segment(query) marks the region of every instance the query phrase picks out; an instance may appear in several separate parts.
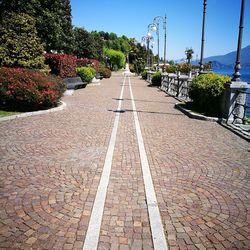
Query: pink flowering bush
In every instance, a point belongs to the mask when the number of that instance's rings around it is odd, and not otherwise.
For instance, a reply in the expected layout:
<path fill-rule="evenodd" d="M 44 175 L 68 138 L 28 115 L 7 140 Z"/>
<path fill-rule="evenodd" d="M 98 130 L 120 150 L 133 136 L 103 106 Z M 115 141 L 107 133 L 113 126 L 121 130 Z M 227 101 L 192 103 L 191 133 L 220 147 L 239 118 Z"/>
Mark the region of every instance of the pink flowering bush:
<path fill-rule="evenodd" d="M 0 67 L 0 104 L 1 108 L 12 110 L 21 111 L 27 111 L 43 109 L 56 106 L 65 90 L 65 85 L 61 79 L 57 77 L 51 76 L 47 76 L 39 71 L 32 70 L 21 68 L 14 68 Z"/>
<path fill-rule="evenodd" d="M 52 74 L 59 76 L 63 78 L 68 77 L 75 77 L 76 75 L 77 59 L 75 56 L 63 54 L 45 54 L 45 63 L 49 65 Z"/>
<path fill-rule="evenodd" d="M 100 62 L 98 60 L 94 59 L 83 58 L 79 58 L 78 60 L 77 58 L 77 67 L 89 67 L 87 66 L 93 67 L 98 73 Z"/>

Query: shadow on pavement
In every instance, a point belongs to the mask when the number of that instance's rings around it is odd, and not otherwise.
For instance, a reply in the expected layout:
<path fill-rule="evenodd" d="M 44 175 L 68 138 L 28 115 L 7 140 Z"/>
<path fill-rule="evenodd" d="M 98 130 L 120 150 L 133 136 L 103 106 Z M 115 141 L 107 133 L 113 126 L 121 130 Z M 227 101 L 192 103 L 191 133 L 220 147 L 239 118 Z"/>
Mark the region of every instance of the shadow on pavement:
<path fill-rule="evenodd" d="M 143 113 L 158 114 L 170 115 L 179 116 L 184 116 L 184 114 L 172 113 L 161 112 L 149 111 L 139 110 L 137 110 L 135 111 L 139 113 Z M 133 112 L 136 110 L 128 109 L 123 109 L 125 110 L 109 110 L 107 111 L 118 113 Z"/>

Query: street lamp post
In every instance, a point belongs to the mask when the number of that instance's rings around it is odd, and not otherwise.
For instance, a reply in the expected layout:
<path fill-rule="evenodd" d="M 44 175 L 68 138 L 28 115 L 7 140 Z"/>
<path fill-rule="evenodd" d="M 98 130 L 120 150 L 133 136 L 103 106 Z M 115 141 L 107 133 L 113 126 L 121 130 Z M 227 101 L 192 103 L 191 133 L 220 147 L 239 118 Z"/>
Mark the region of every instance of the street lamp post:
<path fill-rule="evenodd" d="M 245 0 L 242 0 L 241 6 L 240 21 L 239 29 L 238 40 L 237 52 L 235 65 L 234 70 L 235 70 L 233 76 L 232 81 L 241 81 L 240 76 L 240 58 L 242 43 L 243 28 L 244 18 L 245 4 Z"/>
<path fill-rule="evenodd" d="M 206 10 L 207 0 L 204 0 L 203 7 L 204 5 L 203 10 L 203 16 L 202 31 L 201 49 L 200 64 L 199 71 L 200 73 L 203 72 L 204 68 L 203 62 L 204 48 L 204 44 L 205 38 L 204 40 L 205 32 L 205 24 Z"/>
<path fill-rule="evenodd" d="M 149 69 L 151 64 L 150 63 L 150 42 L 153 42 L 154 39 L 153 38 L 150 34 L 146 34 L 148 35 L 142 37 L 141 42 L 142 47 L 145 43 L 146 44 L 147 52 L 147 68 Z"/>
<path fill-rule="evenodd" d="M 158 53 L 158 57 L 157 68 L 159 71 L 160 57 L 159 49 L 160 47 L 160 24 L 161 20 L 163 22 L 164 36 L 164 68 L 165 70 L 166 60 L 166 14 L 165 17 L 159 16 L 155 17 L 153 20 L 153 25 L 149 26 L 149 31 L 151 31 L 156 32 L 157 36 Z"/>

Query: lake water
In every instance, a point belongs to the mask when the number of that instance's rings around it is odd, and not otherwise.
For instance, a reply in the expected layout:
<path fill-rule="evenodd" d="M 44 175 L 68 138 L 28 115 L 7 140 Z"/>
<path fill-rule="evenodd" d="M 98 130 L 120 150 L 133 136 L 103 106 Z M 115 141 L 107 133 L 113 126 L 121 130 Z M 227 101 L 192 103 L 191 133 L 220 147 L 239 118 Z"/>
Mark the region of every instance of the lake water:
<path fill-rule="evenodd" d="M 243 81 L 250 83 L 250 69 L 242 69 L 241 68 L 240 73 L 241 74 L 240 79 Z M 228 68 L 226 69 L 213 69 L 214 72 L 220 74 L 228 75 L 228 76 L 232 77 L 233 73 L 234 73 L 234 69 L 232 68 Z M 246 113 L 246 117 L 250 117 L 250 94 L 248 94 L 247 97 L 247 105 L 248 107 Z M 250 89 L 248 89 L 247 92 L 250 93 Z"/>
<path fill-rule="evenodd" d="M 216 68 L 212 70 L 216 73 L 227 75 L 231 77 L 232 77 L 233 73 L 234 73 L 234 69 L 232 68 L 220 69 L 216 69 Z M 246 81 L 246 82 L 250 83 L 250 69 L 241 69 L 240 72 L 241 76 L 240 77 L 242 81 Z"/>

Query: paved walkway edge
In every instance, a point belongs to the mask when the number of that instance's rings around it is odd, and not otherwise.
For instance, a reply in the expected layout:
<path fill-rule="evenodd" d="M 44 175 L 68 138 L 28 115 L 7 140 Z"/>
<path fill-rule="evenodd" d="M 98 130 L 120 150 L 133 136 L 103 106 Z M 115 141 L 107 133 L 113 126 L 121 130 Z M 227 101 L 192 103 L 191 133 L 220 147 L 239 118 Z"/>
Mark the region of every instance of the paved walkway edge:
<path fill-rule="evenodd" d="M 45 114 L 53 112 L 61 111 L 61 110 L 65 109 L 66 105 L 67 106 L 65 102 L 61 101 L 60 100 L 60 105 L 57 107 L 46 110 L 42 110 L 31 112 L 29 112 L 21 114 L 9 116 L 0 118 L 0 122 L 2 121 L 6 121 L 15 119 L 20 118 L 32 116 Z"/>
<path fill-rule="evenodd" d="M 133 94 L 131 85 L 130 76 L 129 79 L 129 86 L 131 98 L 132 106 L 137 137 L 141 162 L 143 177 L 145 188 L 146 197 L 150 223 L 154 247 L 154 249 L 158 250 L 167 250 L 168 248 L 165 235 L 163 226 L 160 214 L 157 200 L 154 188 L 151 174 L 145 148 L 138 117 Z"/>
<path fill-rule="evenodd" d="M 90 219 L 86 236 L 83 247 L 84 250 L 93 250 L 97 249 L 98 245 L 99 238 L 104 208 L 109 181 L 112 164 L 113 155 L 116 141 L 116 137 L 118 129 L 120 114 L 121 108 L 124 89 L 125 84 L 125 78 L 124 78 L 122 87 L 119 99 L 118 107 L 116 111 L 115 119 L 110 140 L 106 156 L 104 165 L 103 170 L 100 181 L 97 191 Z"/>
<path fill-rule="evenodd" d="M 195 113 L 190 110 L 184 108 L 179 105 L 182 103 L 177 103 L 176 105 L 175 103 L 175 108 L 176 108 L 182 112 L 189 117 L 195 119 L 207 121 L 212 122 L 218 122 L 222 119 L 214 117 L 210 117 Z"/>

